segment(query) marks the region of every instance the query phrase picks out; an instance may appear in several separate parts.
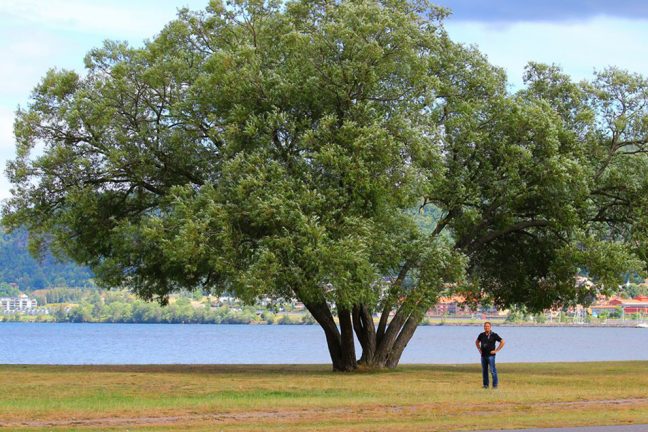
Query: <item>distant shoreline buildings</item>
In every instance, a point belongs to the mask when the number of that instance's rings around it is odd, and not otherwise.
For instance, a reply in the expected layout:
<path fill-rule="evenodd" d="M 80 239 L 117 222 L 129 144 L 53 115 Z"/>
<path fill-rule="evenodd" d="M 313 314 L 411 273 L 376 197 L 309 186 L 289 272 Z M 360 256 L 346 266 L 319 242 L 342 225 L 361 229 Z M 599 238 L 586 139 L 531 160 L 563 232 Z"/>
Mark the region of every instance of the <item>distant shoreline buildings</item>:
<path fill-rule="evenodd" d="M 507 309 L 493 305 L 471 302 L 461 295 L 451 295 L 438 298 L 436 303 L 425 313 L 428 324 L 449 319 L 453 322 L 481 320 L 489 320 L 517 322 L 550 323 L 558 322 L 589 323 L 594 319 L 600 323 L 606 324 L 630 321 L 644 322 L 648 317 L 648 279 L 633 290 L 634 299 L 630 297 L 630 293 L 621 293 L 610 297 L 598 295 L 591 304 L 581 304 L 560 308 L 548 309 L 538 313 L 531 313 L 522 308 Z M 45 289 L 32 293 L 35 298 L 23 293 L 19 295 L 0 297 L 0 320 L 11 320 L 13 316 L 39 315 L 66 314 L 77 307 L 82 298 L 59 298 L 50 300 Z M 307 312 L 304 304 L 294 299 L 281 302 L 270 298 L 260 298 L 257 304 L 256 314 L 259 318 L 267 312 L 275 314 L 283 313 L 292 316 L 300 316 Z M 230 295 L 214 296 L 208 295 L 206 302 L 191 301 L 195 309 L 204 304 L 211 310 L 216 310 L 222 307 L 234 312 L 242 313 L 244 306 L 240 299 Z M 592 287 L 593 283 L 586 278 L 580 276 L 577 282 L 579 286 Z M 104 306 L 104 300 L 97 296 L 100 302 L 89 306 Z M 89 298 L 85 298 L 85 307 L 88 307 Z"/>
<path fill-rule="evenodd" d="M 5 313 L 10 312 L 25 312 L 30 311 L 37 308 L 38 304 L 37 300 L 30 298 L 24 294 L 22 294 L 17 297 L 4 297 L 0 298 L 0 311 Z"/>
<path fill-rule="evenodd" d="M 643 314 L 648 315 L 648 296 L 638 296 L 634 298 L 629 298 L 627 299 L 615 296 L 609 299 L 602 299 L 590 307 L 591 313 L 593 317 L 598 317 L 605 313 L 609 314 L 620 313 L 627 315 L 636 314 Z"/>

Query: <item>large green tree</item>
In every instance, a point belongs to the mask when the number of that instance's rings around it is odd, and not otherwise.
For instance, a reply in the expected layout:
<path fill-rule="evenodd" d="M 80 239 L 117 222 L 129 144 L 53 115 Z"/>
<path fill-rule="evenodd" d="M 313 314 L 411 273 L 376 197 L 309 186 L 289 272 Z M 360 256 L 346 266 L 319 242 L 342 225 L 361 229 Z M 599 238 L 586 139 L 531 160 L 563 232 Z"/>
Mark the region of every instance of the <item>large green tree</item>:
<path fill-rule="evenodd" d="M 645 258 L 648 123 L 645 79 L 611 68 L 589 83 L 574 83 L 555 66 L 529 64 L 525 89 L 510 95 L 504 74 L 476 50 L 451 42 L 441 24 L 446 12 L 424 1 L 386 0 L 343 1 L 311 0 L 276 1 L 236 0 L 225 5 L 213 0 L 203 12 L 184 11 L 141 49 L 110 41 L 86 56 L 87 74 L 51 70 L 34 91 L 29 108 L 18 111 L 15 128 L 18 154 L 7 170 L 15 188 L 4 210 L 4 221 L 9 227 L 28 226 L 34 252 L 47 247 L 91 267 L 104 285 L 129 287 L 143 297 L 164 302 L 172 291 L 190 287 L 229 292 L 251 302 L 260 296 L 300 299 L 324 330 L 334 370 L 396 366 L 425 311 L 442 295 L 456 289 L 501 305 L 524 304 L 533 310 L 581 301 L 616 283 L 622 271 L 642 269 Z M 594 289 L 576 286 L 574 276 L 584 270 L 598 282 Z M 420 223 L 419 212 L 434 216 L 431 224 Z M 355 336 L 363 349 L 359 356 L 355 353 Z"/>

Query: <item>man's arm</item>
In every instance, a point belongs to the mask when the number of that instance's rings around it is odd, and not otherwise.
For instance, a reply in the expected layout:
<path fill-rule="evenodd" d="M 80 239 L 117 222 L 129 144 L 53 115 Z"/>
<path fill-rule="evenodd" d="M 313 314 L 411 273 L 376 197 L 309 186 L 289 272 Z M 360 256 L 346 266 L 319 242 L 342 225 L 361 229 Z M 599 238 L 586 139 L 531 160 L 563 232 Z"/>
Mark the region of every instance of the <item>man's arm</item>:
<path fill-rule="evenodd" d="M 501 339 L 499 343 L 497 348 L 495 350 L 491 351 L 491 354 L 495 354 L 503 348 L 505 344 L 505 340 L 503 339 Z"/>
<path fill-rule="evenodd" d="M 478 338 L 475 342 L 475 344 L 477 348 L 481 355 L 481 351 L 482 353 L 480 342 Z"/>

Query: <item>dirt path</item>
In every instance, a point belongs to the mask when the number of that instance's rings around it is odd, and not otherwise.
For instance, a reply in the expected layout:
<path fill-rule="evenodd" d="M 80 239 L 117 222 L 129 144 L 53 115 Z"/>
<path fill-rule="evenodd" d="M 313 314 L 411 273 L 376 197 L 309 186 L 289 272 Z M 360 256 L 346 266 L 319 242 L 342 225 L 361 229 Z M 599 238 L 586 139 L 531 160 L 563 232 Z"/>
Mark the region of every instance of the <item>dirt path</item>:
<path fill-rule="evenodd" d="M 0 423 L 0 430 L 7 428 L 83 427 L 155 426 L 200 423 L 207 422 L 211 423 L 232 424 L 247 422 L 272 421 L 282 421 L 289 422 L 307 419 L 321 418 L 369 416 L 373 414 L 411 414 L 419 412 L 439 410 L 440 404 L 417 404 L 413 405 L 375 405 L 360 407 L 355 407 L 272 410 L 212 414 L 208 413 L 194 413 L 171 416 L 102 417 L 94 418 L 74 418 L 59 420 L 22 421 L 7 423 Z M 570 407 L 574 408 L 601 405 L 607 406 L 614 405 L 648 405 L 648 398 L 635 398 L 631 399 L 596 400 L 535 403 L 532 407 Z M 492 413 L 492 406 L 488 404 L 474 404 L 464 408 L 470 411 L 470 415 L 476 415 Z M 499 408 L 507 406 L 511 407 L 524 406 L 516 403 L 497 404 Z M 530 431 L 562 431 L 562 429 L 535 429 Z M 586 429 L 571 428 L 564 431 L 581 431 Z M 632 431 L 648 431 L 644 425 L 644 429 L 632 429 Z M 609 428 L 610 432 L 617 430 Z M 601 428 L 602 432 L 608 431 Z"/>
<path fill-rule="evenodd" d="M 648 431 L 648 425 L 645 424 L 641 425 L 633 425 L 611 426 L 593 426 L 581 427 L 559 428 L 526 429 L 506 430 L 505 432 L 644 432 Z M 498 430 L 489 430 L 487 431 L 472 431 L 475 432 L 504 432 Z"/>

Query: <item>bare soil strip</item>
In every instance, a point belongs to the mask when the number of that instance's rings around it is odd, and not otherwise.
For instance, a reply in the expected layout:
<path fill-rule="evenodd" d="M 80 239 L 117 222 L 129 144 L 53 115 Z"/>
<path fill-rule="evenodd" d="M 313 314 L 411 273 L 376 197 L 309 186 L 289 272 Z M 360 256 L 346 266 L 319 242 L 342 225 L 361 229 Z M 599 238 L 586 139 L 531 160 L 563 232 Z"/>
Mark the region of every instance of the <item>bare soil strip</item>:
<path fill-rule="evenodd" d="M 251 422 L 267 420 L 274 421 L 295 421 L 315 417 L 343 417 L 371 413 L 395 414 L 405 412 L 412 413 L 438 409 L 440 404 L 418 404 L 414 405 L 377 405 L 361 407 L 305 409 L 297 410 L 277 410 L 208 414 L 200 413 L 172 416 L 149 416 L 127 417 L 93 418 L 74 418 L 62 420 L 42 421 L 22 421 L 0 425 L 0 429 L 23 427 L 39 428 L 48 427 L 102 427 L 164 425 L 194 423 L 201 422 L 228 423 Z M 498 408 L 509 407 L 589 407 L 599 405 L 609 406 L 614 405 L 648 405 L 648 398 L 568 401 L 537 403 L 532 405 L 528 404 L 502 403 L 498 404 Z M 477 404 L 467 407 L 472 415 L 492 413 L 492 406 L 487 404 Z"/>

